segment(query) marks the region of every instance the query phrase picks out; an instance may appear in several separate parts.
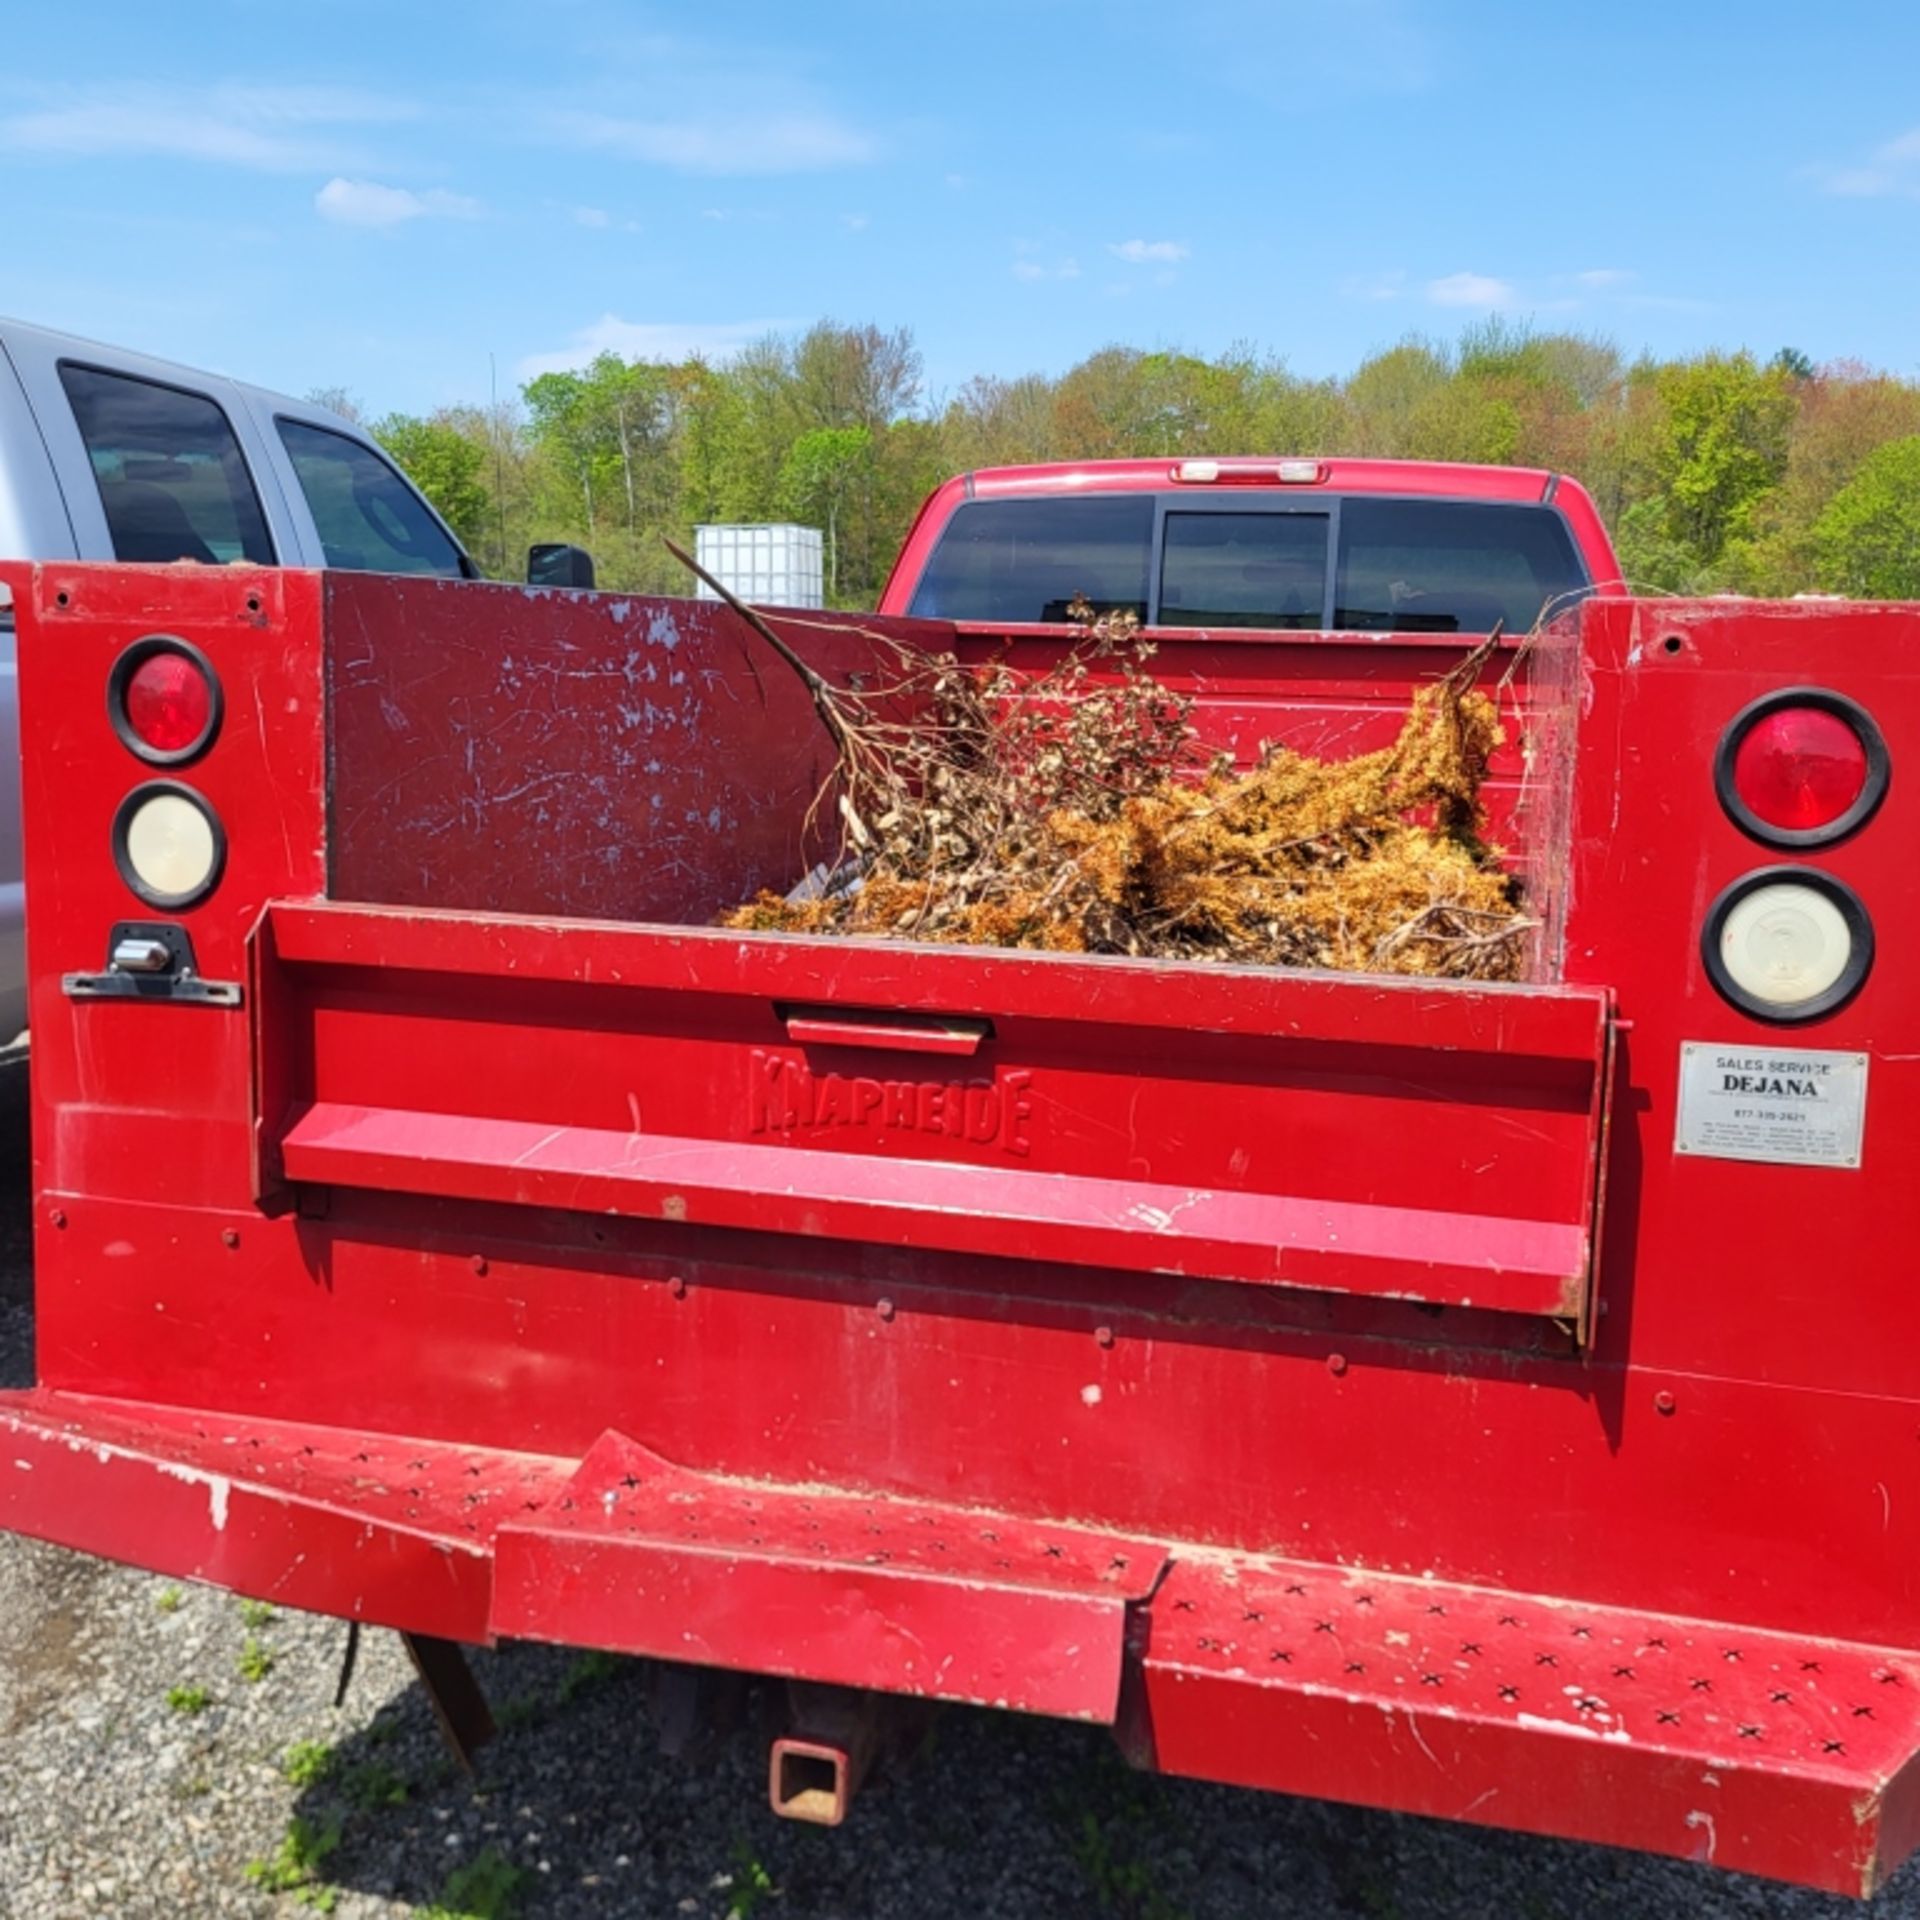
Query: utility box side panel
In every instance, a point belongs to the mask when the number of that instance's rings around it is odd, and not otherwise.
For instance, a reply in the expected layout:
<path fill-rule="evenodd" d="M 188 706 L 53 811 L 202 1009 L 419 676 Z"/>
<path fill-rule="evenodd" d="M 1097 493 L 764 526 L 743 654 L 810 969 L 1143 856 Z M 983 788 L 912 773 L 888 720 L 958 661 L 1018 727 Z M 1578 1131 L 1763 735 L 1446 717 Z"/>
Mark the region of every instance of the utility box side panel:
<path fill-rule="evenodd" d="M 234 990 L 247 980 L 249 933 L 269 900 L 317 897 L 323 890 L 323 732 L 318 575 L 267 569 L 60 564 L 11 574 L 19 633 L 26 867 L 32 903 L 28 932 L 36 1184 L 44 1202 L 65 1214 L 77 1195 L 185 1207 L 230 1205 L 249 1188 L 251 1036 L 244 990 L 218 1004 L 73 997 L 67 981 L 105 970 L 118 924 L 165 922 L 190 943 L 196 979 Z M 219 683 L 223 713 L 205 750 L 179 766 L 143 763 L 117 733 L 109 714 L 109 678 L 131 645 L 161 634 L 197 647 Z M 167 910 L 138 898 L 115 860 L 116 817 L 137 791 L 184 787 L 203 802 L 225 838 L 217 883 L 198 903 Z M 82 1369 L 100 1331 L 88 1325 L 92 1283 L 57 1230 L 42 1244 L 36 1277 L 43 1376 L 48 1371 L 49 1335 L 71 1309 L 79 1336 L 74 1362 Z M 159 1261 L 159 1244 L 138 1251 Z"/>
<path fill-rule="evenodd" d="M 330 731 L 330 890 L 334 898 L 376 904 L 699 924 L 766 887 L 784 893 L 837 841 L 831 742 L 797 676 L 735 613 L 719 604 L 449 582 L 327 576 Z M 840 681 L 872 664 L 873 644 L 845 626 L 784 620 L 789 641 L 825 676 Z M 916 621 L 923 643 L 939 646 L 951 629 Z"/>
<path fill-rule="evenodd" d="M 1838 1394 L 1920 1397 L 1920 1290 L 1912 1285 L 1913 1167 L 1920 1158 L 1920 897 L 1913 885 L 1914 848 L 1920 841 L 1920 607 L 1713 601 L 1615 601 L 1590 607 L 1566 965 L 1568 981 L 1610 985 L 1627 1022 L 1606 1188 L 1606 1254 L 1599 1352 L 1608 1360 Z M 1878 810 L 1840 838 L 1799 848 L 1769 844 L 1740 826 L 1716 788 L 1716 762 L 1730 726 L 1755 700 L 1811 685 L 1857 702 L 1884 735 L 1891 771 Z M 1873 964 L 1843 1003 L 1805 1019 L 1757 1018 L 1715 985 L 1706 955 L 1715 903 L 1733 889 L 1796 876 L 1820 877 L 1850 890 L 1873 930 Z M 1807 1076 L 1821 1081 L 1819 1121 L 1803 1108 L 1808 1144 L 1793 1157 L 1766 1128 L 1781 1099 L 1729 1103 L 1725 1125 L 1702 1117 L 1730 1067 L 1738 1084 L 1786 1095 Z M 1893 1482 L 1863 1459 L 1846 1499 L 1877 1524 Z"/>

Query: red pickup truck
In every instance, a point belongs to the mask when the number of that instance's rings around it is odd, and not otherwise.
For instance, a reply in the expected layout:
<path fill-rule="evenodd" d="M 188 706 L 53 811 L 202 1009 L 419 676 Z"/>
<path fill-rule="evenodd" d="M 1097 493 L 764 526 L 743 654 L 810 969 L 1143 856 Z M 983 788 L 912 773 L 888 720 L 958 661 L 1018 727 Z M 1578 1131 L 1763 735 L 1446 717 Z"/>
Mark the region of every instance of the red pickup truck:
<path fill-rule="evenodd" d="M 1920 1840 L 1920 1329 L 1908 1169 L 1920 1147 L 1920 995 L 1903 955 L 1920 917 L 1906 867 L 1920 806 L 1894 765 L 1920 745 L 1920 608 L 1627 599 L 1584 494 L 1544 474 L 1224 460 L 973 476 L 934 497 L 876 615 L 768 615 L 820 674 L 851 683 L 887 640 L 1040 666 L 1073 643 L 1064 598 L 1138 609 L 1212 743 L 1372 746 L 1497 616 L 1509 635 L 1486 669 L 1513 734 L 1493 802 L 1539 929 L 1525 983 L 1441 982 L 719 931 L 719 911 L 807 871 L 806 810 L 833 758 L 798 680 L 766 670 L 739 615 L 720 604 L 254 568 L 2 567 L 20 630 L 35 1052 L 38 1385 L 0 1396 L 0 1525 L 406 1635 L 457 1731 L 483 1724 L 453 1648 L 517 1636 L 645 1654 L 683 1695 L 716 1672 L 760 1674 L 793 1705 L 768 1759 L 776 1806 L 837 1820 L 893 1702 L 965 1701 L 1106 1724 L 1140 1767 L 1627 1845 L 1864 1894 Z"/>

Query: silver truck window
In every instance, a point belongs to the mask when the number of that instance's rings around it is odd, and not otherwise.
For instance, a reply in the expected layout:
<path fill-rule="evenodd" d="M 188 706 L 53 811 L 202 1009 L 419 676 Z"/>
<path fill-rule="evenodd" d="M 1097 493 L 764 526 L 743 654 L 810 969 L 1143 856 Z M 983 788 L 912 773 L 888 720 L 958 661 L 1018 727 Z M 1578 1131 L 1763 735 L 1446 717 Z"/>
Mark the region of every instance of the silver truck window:
<path fill-rule="evenodd" d="M 913 614 L 946 619 L 1060 622 L 1076 595 L 1083 595 L 1101 613 L 1124 608 L 1145 619 L 1154 503 L 1151 494 L 1069 499 L 1023 499 L 968 503 L 954 511 L 915 591 L 910 609 Z"/>
<path fill-rule="evenodd" d="M 463 577 L 465 572 L 461 553 L 412 488 L 394 468 L 364 444 L 345 435 L 281 417 L 276 425 L 316 523 L 328 567 L 344 570 Z"/>
<path fill-rule="evenodd" d="M 221 408 L 208 396 L 82 365 L 62 362 L 58 373 L 87 450 L 117 559 L 130 562 L 275 563 L 276 556 L 253 479 L 231 425 Z"/>
<path fill-rule="evenodd" d="M 1552 509 L 1518 504 L 1347 497 L 1341 509 L 1335 625 L 1346 630 L 1485 633 L 1499 620 L 1512 635 L 1529 631 L 1545 608 L 1558 613 L 1589 585 L 1564 523 Z"/>
<path fill-rule="evenodd" d="M 1329 524 L 1326 512 L 1169 512 L 1165 520 L 1159 624 L 1172 627 L 1315 630 L 1323 625 Z"/>

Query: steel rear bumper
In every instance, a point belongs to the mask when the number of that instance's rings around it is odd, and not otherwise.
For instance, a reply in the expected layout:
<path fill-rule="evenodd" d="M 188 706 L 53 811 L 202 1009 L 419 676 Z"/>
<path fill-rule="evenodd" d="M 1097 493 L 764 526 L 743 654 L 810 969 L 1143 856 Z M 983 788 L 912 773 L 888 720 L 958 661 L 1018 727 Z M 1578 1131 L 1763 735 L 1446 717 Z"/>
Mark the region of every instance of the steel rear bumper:
<path fill-rule="evenodd" d="M 469 1643 L 523 1637 L 1115 1724 L 1134 1759 L 1170 1772 L 1632 1846 L 1862 1895 L 1920 1840 L 1920 1655 L 1273 1558 L 1227 1555 L 919 1501 L 733 1480 L 678 1468 L 624 1436 L 608 1433 L 581 1459 L 559 1459 L 35 1391 L 0 1394 L 0 1527 L 291 1605 Z"/>

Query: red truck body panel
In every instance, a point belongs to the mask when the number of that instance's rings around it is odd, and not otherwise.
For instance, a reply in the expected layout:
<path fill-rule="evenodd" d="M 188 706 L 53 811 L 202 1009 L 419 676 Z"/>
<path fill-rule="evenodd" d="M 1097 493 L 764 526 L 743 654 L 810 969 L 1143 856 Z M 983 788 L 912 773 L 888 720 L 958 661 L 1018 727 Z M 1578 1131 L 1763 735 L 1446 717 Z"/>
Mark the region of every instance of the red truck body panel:
<path fill-rule="evenodd" d="M 1920 609 L 1606 600 L 1489 672 L 1538 761 L 1507 789 L 1513 843 L 1546 918 L 1529 984 L 1493 987 L 747 935 L 699 924 L 808 857 L 793 828 L 826 765 L 803 702 L 721 606 L 296 573 L 73 567 L 7 569 L 21 638 L 34 979 L 38 1386 L 0 1397 L 0 1525 L 268 1598 L 450 1638 L 530 1637 L 1111 1723 L 1139 1765 L 1658 1850 L 1861 1893 L 1920 1839 L 1920 1302 L 1908 1279 L 1920 1074 L 1908 859 L 1920 808 L 1899 770 L 1920 729 Z M 1783 1044 L 1716 993 L 1699 955 L 1706 907 L 1729 880 L 1774 862 L 1721 808 L 1711 767 L 1726 722 L 1759 693 L 1817 678 L 1874 711 L 1896 771 L 1877 817 L 1808 861 L 1849 881 L 1876 919 L 1881 957 L 1856 997 L 1790 1039 L 1871 1058 L 1862 1167 L 1760 1165 L 1673 1152 L 1681 1046 Z M 108 851 L 115 810 L 144 778 L 104 710 L 113 660 L 152 631 L 192 641 L 222 678 L 226 720 L 186 781 L 227 824 L 224 876 L 176 920 L 235 1005 L 73 998 L 62 982 L 101 967 L 113 925 L 144 917 Z M 1449 637 L 1282 635 L 1161 655 L 1223 744 L 1372 745 L 1411 687 L 1459 657 Z M 859 619 L 775 614 L 784 635 L 832 676 L 860 672 Z M 934 622 L 880 623 L 931 645 L 985 643 Z"/>

